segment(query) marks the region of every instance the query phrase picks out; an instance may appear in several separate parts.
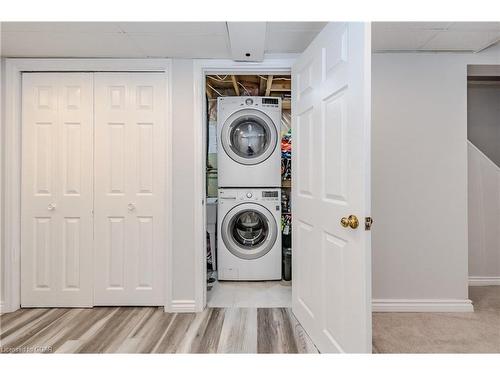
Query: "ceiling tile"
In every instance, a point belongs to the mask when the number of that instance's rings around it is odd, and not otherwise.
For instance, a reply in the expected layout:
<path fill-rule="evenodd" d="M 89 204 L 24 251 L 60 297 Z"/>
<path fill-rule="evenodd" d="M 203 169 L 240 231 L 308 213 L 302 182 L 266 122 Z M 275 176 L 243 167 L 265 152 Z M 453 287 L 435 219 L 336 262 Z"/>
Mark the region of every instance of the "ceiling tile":
<path fill-rule="evenodd" d="M 298 53 L 303 52 L 308 45 L 327 23 L 322 22 L 267 22 L 266 45 L 266 53 Z"/>
<path fill-rule="evenodd" d="M 147 57 L 218 58 L 231 58 L 226 22 L 3 22 L 2 27 L 2 55 L 13 57 Z M 271 22 L 266 24 L 266 53 L 301 53 L 324 26 L 325 22 Z"/>
<path fill-rule="evenodd" d="M 418 49 L 439 32 L 435 30 L 402 29 L 396 31 L 382 27 L 374 27 L 372 30 L 372 51 L 404 50 L 409 51 Z"/>
<path fill-rule="evenodd" d="M 172 34 L 177 35 L 177 34 L 198 35 L 216 34 L 220 35 L 228 33 L 227 32 L 226 22 L 122 22 L 118 24 L 123 32 L 132 33 L 159 33 L 167 36 Z"/>
<path fill-rule="evenodd" d="M 327 22 L 267 22 L 267 28 L 268 32 L 285 31 L 313 31 L 318 32 L 323 29 Z"/>
<path fill-rule="evenodd" d="M 421 48 L 423 50 L 437 50 L 460 51 L 478 51 L 488 46 L 492 43 L 500 40 L 500 31 L 453 31 L 448 31 L 439 33 Z"/>
<path fill-rule="evenodd" d="M 158 33 L 151 34 L 135 33 L 126 34 L 144 53 L 148 57 L 170 57 L 193 58 L 230 58 L 228 46 L 228 41 L 227 34 L 221 35 L 166 35 Z"/>
<path fill-rule="evenodd" d="M 43 32 L 2 32 L 1 39 L 1 52 L 2 56 L 11 57 L 144 57 L 141 51 L 125 34 L 111 33 L 65 33 Z"/>
<path fill-rule="evenodd" d="M 87 33 L 110 32 L 120 33 L 121 31 L 117 22 L 1 22 L 2 31 L 14 31 L 43 32 L 83 32 Z"/>
<path fill-rule="evenodd" d="M 267 33 L 266 46 L 266 53 L 302 53 L 305 49 L 314 38 L 317 34 L 317 32 L 280 31 L 280 32 Z"/>
<path fill-rule="evenodd" d="M 382 29 L 387 30 L 397 30 L 401 29 L 406 30 L 444 30 L 448 28 L 451 22 L 372 22 L 372 30 L 374 29 L 378 30 Z"/>
<path fill-rule="evenodd" d="M 500 31 L 500 22 L 453 22 L 448 29 L 454 31 Z"/>

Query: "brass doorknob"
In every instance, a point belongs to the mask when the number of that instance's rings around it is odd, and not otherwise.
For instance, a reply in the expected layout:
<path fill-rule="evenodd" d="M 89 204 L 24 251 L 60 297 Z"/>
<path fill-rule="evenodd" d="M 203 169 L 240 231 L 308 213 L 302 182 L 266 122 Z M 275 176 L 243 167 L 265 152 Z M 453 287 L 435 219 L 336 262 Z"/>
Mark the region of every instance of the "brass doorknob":
<path fill-rule="evenodd" d="M 355 229 L 359 226 L 359 222 L 356 216 L 354 215 L 350 215 L 348 218 L 344 217 L 340 220 L 341 225 L 346 228 L 349 227 L 353 228 L 351 229 Z"/>

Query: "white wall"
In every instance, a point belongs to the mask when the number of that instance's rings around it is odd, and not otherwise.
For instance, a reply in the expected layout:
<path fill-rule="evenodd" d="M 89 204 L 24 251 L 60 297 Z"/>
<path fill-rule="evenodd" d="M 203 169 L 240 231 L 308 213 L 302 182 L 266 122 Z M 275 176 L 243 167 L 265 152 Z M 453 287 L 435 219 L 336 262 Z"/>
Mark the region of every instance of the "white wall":
<path fill-rule="evenodd" d="M 439 300 L 467 300 L 467 211 L 466 64 L 500 64 L 500 48 L 479 54 L 375 54 L 372 61 L 373 67 L 372 195 L 373 199 L 372 212 L 375 222 L 373 229 L 373 297 L 380 300 L 393 301 L 424 299 Z M 193 80 L 193 60 L 174 59 L 172 80 L 173 130 L 173 203 L 173 249 L 172 270 L 174 277 L 172 287 L 172 299 L 174 303 L 189 305 L 195 298 L 195 239 L 193 234 L 195 222 L 195 210 L 193 201 L 195 176 L 194 141 L 195 124 L 192 104 L 194 99 Z"/>
<path fill-rule="evenodd" d="M 469 236 L 468 240 L 469 248 L 469 277 L 471 285 L 500 285 L 500 167 L 494 163 L 474 145 L 469 142 L 468 147 L 468 160 L 469 170 L 468 181 L 469 193 L 468 198 Z"/>
<path fill-rule="evenodd" d="M 194 304 L 195 294 L 195 277 L 194 273 L 195 261 L 195 238 L 194 234 L 195 218 L 195 211 L 193 198 L 195 185 L 195 175 L 197 171 L 195 167 L 194 133 L 195 129 L 193 107 L 194 99 L 193 76 L 193 60 L 187 59 L 174 59 L 172 66 L 172 86 L 173 140 L 173 249 L 172 270 L 173 274 L 172 297 L 174 307 Z"/>
<path fill-rule="evenodd" d="M 375 221 L 372 234 L 373 268 L 373 298 L 382 304 L 406 306 L 411 310 L 466 310 L 468 297 L 467 192 L 467 64 L 500 63 L 500 49 L 496 48 L 477 54 L 457 54 L 403 53 L 373 54 L 372 65 L 372 212 Z M 418 304 L 423 300 L 429 300 L 423 305 Z M 455 304 L 446 307 L 450 300 Z"/>
<path fill-rule="evenodd" d="M 4 238 L 3 233 L 4 229 L 3 225 L 4 221 L 4 199 L 3 195 L 4 177 L 4 125 L 5 117 L 4 119 L 5 97 L 5 59 L 1 57 L 0 62 L 0 137 L 0 310 L 1 312 L 4 301 L 5 291 L 5 279 L 4 281 L 5 274 L 4 269 L 5 265 L 4 258 L 5 248 L 3 240 Z"/>

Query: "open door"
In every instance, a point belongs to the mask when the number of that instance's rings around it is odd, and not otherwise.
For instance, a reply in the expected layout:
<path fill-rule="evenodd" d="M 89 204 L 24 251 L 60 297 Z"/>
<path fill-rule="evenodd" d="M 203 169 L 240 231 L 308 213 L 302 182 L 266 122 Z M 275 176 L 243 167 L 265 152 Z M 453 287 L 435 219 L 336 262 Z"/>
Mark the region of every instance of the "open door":
<path fill-rule="evenodd" d="M 292 70 L 292 129 L 294 140 L 292 159 L 293 185 L 292 191 L 293 213 L 293 312 L 321 352 L 371 352 L 371 252 L 369 224 L 365 230 L 365 217 L 370 217 L 370 98 L 371 46 L 370 25 L 366 23 L 329 23 L 298 59 Z"/>

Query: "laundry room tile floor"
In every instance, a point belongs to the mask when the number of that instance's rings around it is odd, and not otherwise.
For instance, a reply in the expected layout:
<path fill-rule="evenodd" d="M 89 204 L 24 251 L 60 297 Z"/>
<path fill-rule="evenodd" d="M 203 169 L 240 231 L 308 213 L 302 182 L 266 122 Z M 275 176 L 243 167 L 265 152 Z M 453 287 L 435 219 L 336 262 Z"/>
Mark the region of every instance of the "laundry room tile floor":
<path fill-rule="evenodd" d="M 220 281 L 215 282 L 211 290 L 207 292 L 207 307 L 225 307 L 268 308 L 291 307 L 292 299 L 292 292 L 290 282 L 280 281 L 244 282 Z"/>

